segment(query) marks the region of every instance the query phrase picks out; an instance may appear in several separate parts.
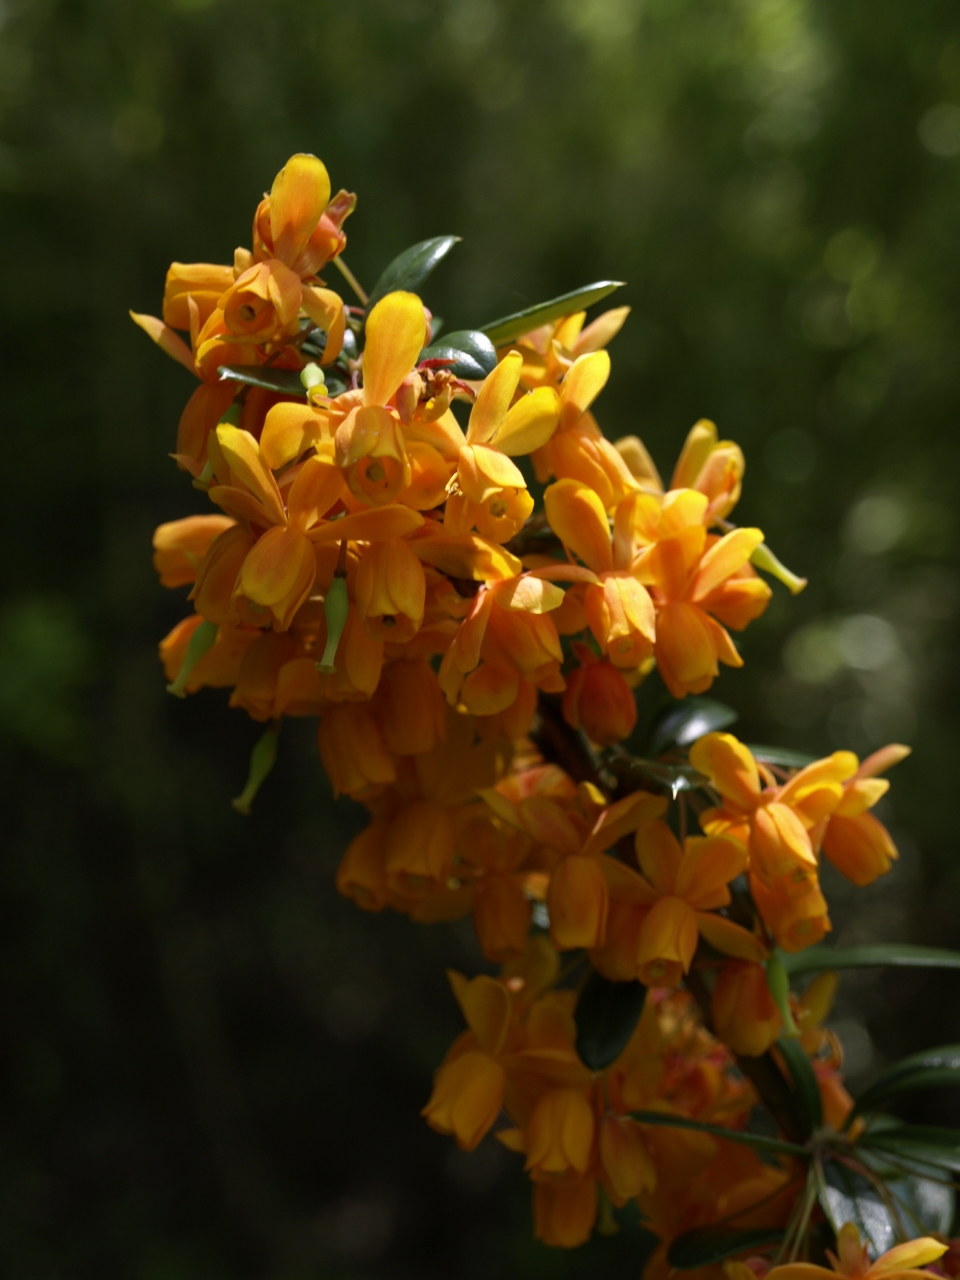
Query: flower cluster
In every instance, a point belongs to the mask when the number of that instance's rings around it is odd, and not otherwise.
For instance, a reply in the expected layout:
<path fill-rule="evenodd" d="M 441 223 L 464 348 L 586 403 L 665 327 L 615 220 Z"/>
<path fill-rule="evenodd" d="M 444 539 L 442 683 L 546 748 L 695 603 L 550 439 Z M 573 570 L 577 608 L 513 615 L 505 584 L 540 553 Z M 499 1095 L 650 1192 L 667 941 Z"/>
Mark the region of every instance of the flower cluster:
<path fill-rule="evenodd" d="M 506 1114 L 498 1139 L 523 1157 L 533 1185 L 536 1234 L 551 1245 L 576 1246 L 631 1200 L 660 1241 L 647 1274 L 667 1275 L 670 1242 L 709 1223 L 776 1230 L 793 1224 L 803 1179 L 794 1151 L 764 1157 L 741 1140 L 758 1105 L 779 1112 L 769 1081 L 791 1098 L 794 1049 L 818 1092 L 818 1122 L 838 1136 L 851 1117 L 836 1037 L 823 1029 L 836 981 L 824 974 L 799 997 L 790 991 L 784 960 L 820 941 L 830 926 L 817 871 L 823 855 L 858 886 L 887 871 L 897 852 L 887 831 L 870 811 L 889 785 L 878 777 L 908 750 L 891 745 L 862 762 L 846 750 L 799 767 L 721 731 L 728 719 L 660 738 L 655 760 L 638 759 L 619 746 L 637 732 L 637 692 L 658 686 L 667 721 L 742 660 L 731 635 L 762 614 L 772 594 L 758 567 L 798 591 L 804 584 L 776 561 L 759 530 L 729 523 L 744 477 L 744 454 L 705 420 L 689 432 L 668 486 L 636 435 L 609 442 L 592 413 L 611 371 L 607 348 L 629 312 L 617 307 L 585 325 L 585 310 L 563 300 L 440 341 L 440 326 L 414 290 L 441 254 L 436 240 L 400 256 L 368 297 L 341 259 L 355 196 L 332 189 L 319 159 L 294 155 L 254 212 L 252 248 L 236 250 L 232 266 L 172 264 L 160 318 L 133 318 L 200 381 L 181 417 L 174 458 L 216 510 L 159 526 L 154 559 L 163 585 L 188 588 L 193 611 L 160 644 L 171 693 L 229 687 L 231 704 L 268 725 L 238 807 L 245 811 L 269 767 L 283 717 L 317 716 L 319 754 L 334 791 L 366 805 L 371 821 L 346 850 L 337 887 L 369 912 L 389 907 L 423 923 L 471 916 L 480 951 L 500 974 L 450 978 L 468 1027 L 449 1050 L 424 1113 L 430 1125 L 470 1150 Z M 633 1000 L 619 1041 L 590 1049 L 591 1000 Z M 360 303 L 349 305 L 317 273 L 337 267 Z M 584 290 L 585 305 L 614 287 Z"/>

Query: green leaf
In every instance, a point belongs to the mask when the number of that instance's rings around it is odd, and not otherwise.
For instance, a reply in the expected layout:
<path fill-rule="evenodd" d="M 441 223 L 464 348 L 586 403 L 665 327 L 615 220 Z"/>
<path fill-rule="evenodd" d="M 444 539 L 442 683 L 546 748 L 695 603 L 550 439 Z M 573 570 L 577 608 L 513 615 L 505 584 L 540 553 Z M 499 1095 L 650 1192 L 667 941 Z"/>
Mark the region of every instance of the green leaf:
<path fill-rule="evenodd" d="M 851 1118 L 882 1105 L 891 1098 L 902 1093 L 948 1085 L 960 1085 L 960 1045 L 952 1045 L 928 1050 L 905 1058 L 881 1075 L 859 1098 L 851 1114 Z"/>
<path fill-rule="evenodd" d="M 456 243 L 460 242 L 461 237 L 449 235 L 431 237 L 409 247 L 392 260 L 384 270 L 371 291 L 368 301 L 368 312 L 383 297 L 393 291 L 402 290 L 417 292 L 419 287 L 438 265 Z"/>
<path fill-rule="evenodd" d="M 452 331 L 444 337 L 442 341 L 433 343 L 421 352 L 419 360 L 445 359 L 455 361 L 445 368 L 459 378 L 479 380 L 489 375 L 497 365 L 496 350 L 486 334 L 477 330 Z"/>
<path fill-rule="evenodd" d="M 715 700 L 703 697 L 688 697 L 683 703 L 668 710 L 656 726 L 649 748 L 649 754 L 655 757 L 671 746 L 687 746 L 706 734 L 726 727 L 735 722 L 738 717 L 734 710 Z"/>
<path fill-rule="evenodd" d="M 814 761 L 817 757 L 783 748 L 761 745 L 748 744 L 748 749 L 759 762 L 789 768 L 802 768 Z"/>
<path fill-rule="evenodd" d="M 879 1190 L 865 1176 L 846 1165 L 828 1157 L 823 1162 L 818 1180 L 818 1197 L 822 1208 L 835 1233 L 839 1232 L 845 1223 L 852 1222 L 857 1228 L 872 1257 L 876 1258 L 894 1245 L 898 1234 L 897 1225 Z"/>
<path fill-rule="evenodd" d="M 628 1043 L 643 1010 L 647 989 L 637 981 L 623 982 L 611 982 L 592 969 L 578 997 L 575 1013 L 577 1031 L 576 1048 L 581 1059 L 590 1070 L 601 1071 L 614 1062 Z"/>
<path fill-rule="evenodd" d="M 797 1039 L 780 1038 L 777 1043 L 777 1047 L 783 1059 L 788 1071 L 798 1109 L 804 1128 L 804 1136 L 808 1137 L 815 1131 L 821 1127 L 823 1122 L 821 1097 L 816 1076 L 806 1053 Z"/>
<path fill-rule="evenodd" d="M 709 1134 L 743 1145 L 749 1146 L 758 1151 L 773 1154 L 779 1154 L 808 1159 L 811 1153 L 807 1147 L 764 1135 L 747 1132 L 699 1122 L 662 1112 L 652 1111 L 632 1111 L 631 1116 L 642 1124 L 687 1129 Z"/>
<path fill-rule="evenodd" d="M 912 1174 L 889 1182 L 889 1189 L 897 1204 L 900 1219 L 904 1226 L 906 1238 L 914 1238 L 918 1235 L 938 1234 L 947 1236 L 951 1234 L 955 1210 L 955 1195 L 952 1187 L 928 1178 Z"/>
<path fill-rule="evenodd" d="M 960 1131 L 934 1126 L 900 1124 L 865 1133 L 857 1142 L 857 1147 L 865 1147 L 919 1164 L 960 1172 Z"/>
<path fill-rule="evenodd" d="M 306 398 L 306 390 L 303 385 L 298 371 L 286 369 L 278 369 L 268 366 L 219 366 L 218 373 L 220 381 L 225 382 L 232 381 L 262 388 L 292 397 Z"/>
<path fill-rule="evenodd" d="M 934 968 L 960 968 L 960 953 L 948 950 L 903 944 L 879 944 L 846 948 L 836 948 L 828 946 L 816 946 L 795 954 L 783 954 L 782 959 L 785 968 L 790 976 L 827 970 L 882 966 Z"/>
<path fill-rule="evenodd" d="M 667 1256 L 670 1265 L 681 1270 L 690 1270 L 717 1263 L 741 1253 L 752 1252 L 780 1242 L 784 1234 L 783 1229 L 726 1230 L 714 1227 L 707 1227 L 688 1231 L 676 1237 L 669 1248 Z"/>
<path fill-rule="evenodd" d="M 651 781 L 666 790 L 675 798 L 680 792 L 694 790 L 704 785 L 708 780 L 688 765 L 670 765 L 634 757 L 621 749 L 615 749 L 607 754 L 604 763 L 621 782 L 634 789 L 648 786 Z"/>
<path fill-rule="evenodd" d="M 482 326 L 483 330 L 496 346 L 501 346 L 538 327 L 584 309 L 622 287 L 624 282 L 610 281 L 601 281 L 580 288 L 546 302 L 532 306 Z"/>

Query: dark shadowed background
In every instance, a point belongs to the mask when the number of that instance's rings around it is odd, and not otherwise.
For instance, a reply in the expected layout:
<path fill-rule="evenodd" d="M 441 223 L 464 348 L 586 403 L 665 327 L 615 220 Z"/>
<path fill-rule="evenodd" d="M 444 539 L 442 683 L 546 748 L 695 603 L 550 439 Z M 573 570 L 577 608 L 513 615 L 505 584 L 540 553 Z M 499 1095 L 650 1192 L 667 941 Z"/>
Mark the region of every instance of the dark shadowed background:
<path fill-rule="evenodd" d="M 903 855 L 888 881 L 854 894 L 829 877 L 837 941 L 908 940 L 958 946 L 958 419 L 960 415 L 960 12 L 951 0 L 119 0 L 5 0 L 0 9 L 0 187 L 3 407 L 0 819 L 0 1261 L 7 1276 L 179 1280 L 638 1276 L 640 1241 L 629 1230 L 568 1256 L 534 1244 L 521 1163 L 489 1140 L 467 1158 L 418 1119 L 433 1068 L 461 1024 L 442 971 L 480 965 L 467 928 L 364 915 L 335 895 L 332 872 L 361 812 L 329 798 L 309 721 L 285 726 L 278 765 L 246 821 L 231 810 L 258 729 L 212 690 L 182 703 L 166 696 L 155 644 L 184 611 L 183 594 L 159 589 L 149 561 L 153 525 L 205 507 L 167 455 L 192 380 L 128 321 L 127 308 L 158 313 L 168 261 L 229 261 L 265 188 L 291 152 L 313 150 L 359 199 L 346 258 L 366 284 L 407 243 L 447 231 L 465 237 L 424 292 L 452 329 L 475 324 L 598 278 L 624 278 L 633 314 L 613 346 L 614 374 L 596 409 L 608 434 L 641 433 L 667 476 L 687 428 L 704 415 L 745 448 L 749 465 L 738 520 L 761 525 L 781 558 L 811 581 L 797 600 L 783 590 L 744 638 L 745 671 L 725 673 L 713 692 L 741 710 L 743 737 L 817 751 L 913 742 L 883 809 Z M 871 972 L 845 977 L 836 1016 L 854 1082 L 904 1051 L 960 1039 L 956 978 Z M 955 1099 L 926 1094 L 904 1115 L 960 1120 Z"/>

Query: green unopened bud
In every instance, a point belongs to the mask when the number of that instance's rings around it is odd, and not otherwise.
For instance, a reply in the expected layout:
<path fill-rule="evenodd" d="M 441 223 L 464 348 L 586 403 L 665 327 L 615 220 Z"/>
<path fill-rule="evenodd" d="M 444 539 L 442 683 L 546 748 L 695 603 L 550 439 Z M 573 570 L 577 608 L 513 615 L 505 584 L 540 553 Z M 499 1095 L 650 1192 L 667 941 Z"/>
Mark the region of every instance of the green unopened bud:
<path fill-rule="evenodd" d="M 761 543 L 754 551 L 751 556 L 751 562 L 754 567 L 773 576 L 782 583 L 795 595 L 802 591 L 807 586 L 807 579 L 799 577 L 784 566 L 765 543 Z"/>
<path fill-rule="evenodd" d="M 333 578 L 328 590 L 324 604 L 324 612 L 327 630 L 327 642 L 321 661 L 316 665 L 320 673 L 331 674 L 336 671 L 335 661 L 338 645 L 348 619 L 349 611 L 349 601 L 345 577 L 338 575 Z"/>
<path fill-rule="evenodd" d="M 790 1004 L 789 978 L 781 958 L 779 949 L 774 949 L 766 964 L 766 977 L 768 988 L 782 1018 L 784 1035 L 795 1039 L 800 1033 L 793 1016 Z"/>
<path fill-rule="evenodd" d="M 240 795 L 232 800 L 232 806 L 239 814 L 249 815 L 252 803 L 260 787 L 271 771 L 275 763 L 279 733 L 278 728 L 270 728 L 260 738 L 254 746 L 251 753 L 249 772 L 246 784 Z"/>
<path fill-rule="evenodd" d="M 217 425 L 231 425 L 237 427 L 240 425 L 243 406 L 239 399 L 235 399 L 227 409 L 218 421 Z"/>
<path fill-rule="evenodd" d="M 167 685 L 167 692 L 182 699 L 186 696 L 186 685 L 194 668 L 210 649 L 217 638 L 218 628 L 216 624 L 204 620 L 197 627 L 190 639 L 184 661 L 174 681 Z"/>
<path fill-rule="evenodd" d="M 300 373 L 300 379 L 304 387 L 308 392 L 314 388 L 325 385 L 325 380 L 324 373 L 318 364 L 312 362 L 307 364 Z"/>

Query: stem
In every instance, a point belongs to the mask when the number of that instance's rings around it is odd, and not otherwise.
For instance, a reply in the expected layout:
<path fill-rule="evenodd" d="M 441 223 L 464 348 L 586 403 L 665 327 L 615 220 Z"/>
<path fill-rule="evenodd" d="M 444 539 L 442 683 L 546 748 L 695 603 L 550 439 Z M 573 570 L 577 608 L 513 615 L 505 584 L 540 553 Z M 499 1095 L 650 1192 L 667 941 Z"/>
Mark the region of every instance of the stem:
<path fill-rule="evenodd" d="M 604 787 L 599 770 L 588 747 L 580 735 L 569 728 L 563 718 L 559 701 L 541 694 L 538 703 L 538 715 L 530 736 L 546 760 L 558 764 L 576 782 L 588 781 L 599 787 Z"/>
<path fill-rule="evenodd" d="M 339 255 L 332 260 L 347 281 L 360 301 L 365 307 L 368 303 L 369 299 L 367 294 L 363 289 L 347 265 Z"/>
<path fill-rule="evenodd" d="M 785 1138 L 789 1141 L 800 1144 L 803 1140 L 802 1127 L 796 1114 L 794 1101 L 788 1084 L 769 1052 L 757 1057 L 735 1055 L 736 1062 L 741 1071 L 751 1082 Z M 701 976 L 691 971 L 683 980 L 699 1006 L 705 1026 L 712 1031 L 709 994 Z"/>

